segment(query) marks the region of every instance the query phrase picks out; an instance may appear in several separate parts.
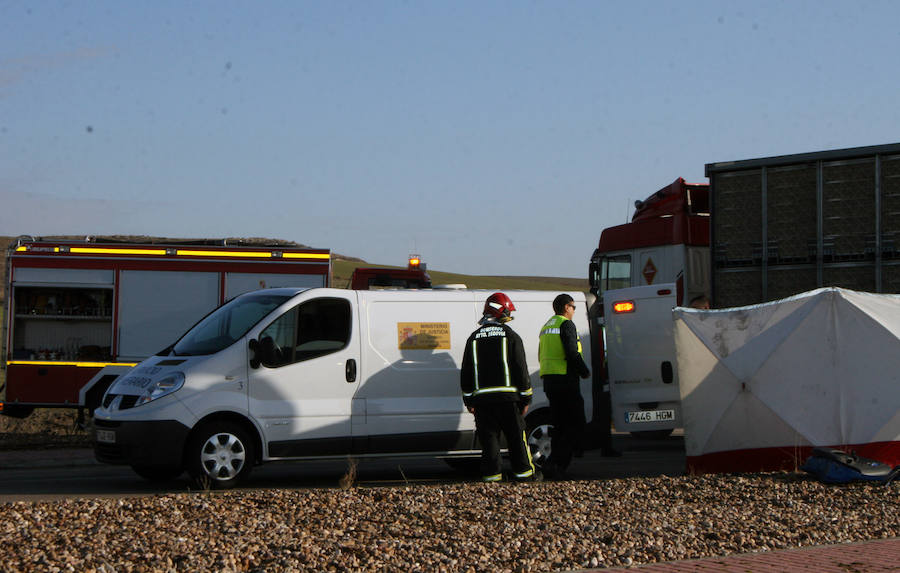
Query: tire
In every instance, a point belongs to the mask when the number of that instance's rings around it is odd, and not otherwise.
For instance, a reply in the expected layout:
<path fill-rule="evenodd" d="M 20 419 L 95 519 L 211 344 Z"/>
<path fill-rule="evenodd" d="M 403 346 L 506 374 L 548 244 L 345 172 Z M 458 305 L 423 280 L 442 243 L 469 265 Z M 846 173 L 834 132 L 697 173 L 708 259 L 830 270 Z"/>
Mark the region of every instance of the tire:
<path fill-rule="evenodd" d="M 179 467 L 159 466 L 149 466 L 133 465 L 132 470 L 141 477 L 152 482 L 165 482 L 175 479 L 183 473 L 183 468 Z"/>
<path fill-rule="evenodd" d="M 642 440 L 655 440 L 664 439 L 670 436 L 673 430 L 671 429 L 667 429 L 663 430 L 635 431 L 629 432 L 634 438 Z"/>
<path fill-rule="evenodd" d="M 536 466 L 541 467 L 545 464 L 551 453 L 551 440 L 550 436 L 552 429 L 549 409 L 542 409 L 530 414 L 526 418 L 526 430 L 527 442 L 532 456 L 532 460 Z"/>
<path fill-rule="evenodd" d="M 202 489 L 229 489 L 235 487 L 248 476 L 255 461 L 254 443 L 250 436 L 240 425 L 225 420 L 204 425 L 192 434 L 186 452 L 186 466 L 195 485 Z"/>

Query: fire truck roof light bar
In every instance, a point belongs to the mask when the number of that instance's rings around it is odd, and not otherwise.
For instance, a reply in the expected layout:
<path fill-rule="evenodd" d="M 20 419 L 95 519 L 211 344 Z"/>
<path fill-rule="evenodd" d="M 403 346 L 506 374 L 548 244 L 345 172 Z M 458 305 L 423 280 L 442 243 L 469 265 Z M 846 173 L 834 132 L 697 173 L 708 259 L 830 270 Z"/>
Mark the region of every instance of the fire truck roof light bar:
<path fill-rule="evenodd" d="M 53 248 L 53 253 L 98 254 L 133 255 L 164 256 L 168 255 L 185 256 L 251 258 L 273 258 L 330 260 L 330 253 L 302 253 L 275 251 L 229 251 L 207 250 L 177 249 L 149 249 L 85 247 L 66 246 Z M 30 250 L 28 245 L 16 247 L 16 252 L 24 252 Z"/>

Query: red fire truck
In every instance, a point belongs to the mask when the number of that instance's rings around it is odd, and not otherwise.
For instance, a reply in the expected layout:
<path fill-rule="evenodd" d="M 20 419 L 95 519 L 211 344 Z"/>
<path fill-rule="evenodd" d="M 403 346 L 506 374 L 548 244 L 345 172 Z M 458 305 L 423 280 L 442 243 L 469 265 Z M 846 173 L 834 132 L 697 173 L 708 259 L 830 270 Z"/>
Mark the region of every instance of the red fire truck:
<path fill-rule="evenodd" d="M 195 243 L 128 243 L 19 239 L 10 246 L 7 261 L 7 292 L 2 336 L 3 364 L 6 369 L 5 399 L 0 405 L 2 414 L 24 418 L 36 407 L 69 407 L 92 411 L 111 382 L 129 367 L 167 347 L 200 318 L 234 296 L 258 288 L 293 286 L 326 287 L 331 283 L 331 251 L 284 245 L 233 245 L 223 241 L 199 241 Z"/>

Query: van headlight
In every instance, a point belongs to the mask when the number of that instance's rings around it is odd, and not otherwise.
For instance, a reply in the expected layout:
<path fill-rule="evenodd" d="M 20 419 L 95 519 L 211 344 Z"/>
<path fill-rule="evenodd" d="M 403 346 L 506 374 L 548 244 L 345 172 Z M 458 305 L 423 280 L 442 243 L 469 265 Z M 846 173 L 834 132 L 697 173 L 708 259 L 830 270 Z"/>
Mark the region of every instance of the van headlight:
<path fill-rule="evenodd" d="M 158 380 L 152 382 L 144 388 L 142 392 L 138 395 L 135 407 L 157 399 L 172 393 L 180 389 L 184 385 L 185 375 L 181 372 L 177 371 L 168 374 Z"/>

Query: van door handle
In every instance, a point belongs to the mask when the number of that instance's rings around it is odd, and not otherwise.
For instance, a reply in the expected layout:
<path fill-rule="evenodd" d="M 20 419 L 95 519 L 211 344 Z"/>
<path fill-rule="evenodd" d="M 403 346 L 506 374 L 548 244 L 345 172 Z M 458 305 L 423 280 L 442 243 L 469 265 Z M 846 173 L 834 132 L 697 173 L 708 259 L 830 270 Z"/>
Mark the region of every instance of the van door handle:
<path fill-rule="evenodd" d="M 351 383 L 355 382 L 357 373 L 356 363 L 355 359 L 348 359 L 345 365 L 345 376 L 346 382 Z"/>

